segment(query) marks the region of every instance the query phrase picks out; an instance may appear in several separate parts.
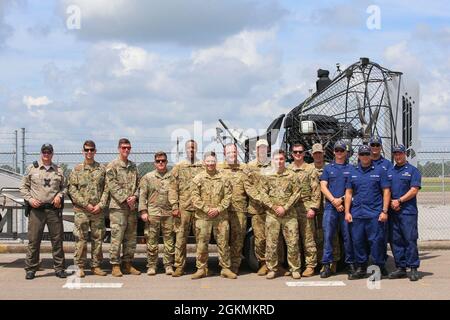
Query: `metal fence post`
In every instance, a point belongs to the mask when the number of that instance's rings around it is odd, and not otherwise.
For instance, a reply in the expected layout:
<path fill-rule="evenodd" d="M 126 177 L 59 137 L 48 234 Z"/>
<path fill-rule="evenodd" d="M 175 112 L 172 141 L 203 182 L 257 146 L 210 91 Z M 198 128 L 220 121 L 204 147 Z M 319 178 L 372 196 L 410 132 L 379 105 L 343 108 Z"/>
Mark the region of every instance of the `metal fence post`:
<path fill-rule="evenodd" d="M 445 162 L 443 157 L 442 159 L 442 197 L 443 205 L 445 205 Z"/>

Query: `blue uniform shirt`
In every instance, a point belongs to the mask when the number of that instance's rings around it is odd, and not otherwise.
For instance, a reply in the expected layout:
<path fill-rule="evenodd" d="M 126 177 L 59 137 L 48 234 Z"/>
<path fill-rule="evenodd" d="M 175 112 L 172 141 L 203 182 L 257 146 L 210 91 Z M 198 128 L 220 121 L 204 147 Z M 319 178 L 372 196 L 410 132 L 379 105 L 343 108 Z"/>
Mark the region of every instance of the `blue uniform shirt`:
<path fill-rule="evenodd" d="M 352 168 L 350 176 L 347 180 L 346 189 L 353 189 L 353 195 L 352 206 L 350 211 L 354 219 L 355 218 L 374 218 L 379 216 L 383 208 L 383 189 L 391 187 L 391 183 L 388 177 L 387 171 L 380 166 L 376 166 L 373 164 L 367 168 L 362 168 L 360 163 L 358 166 Z"/>
<path fill-rule="evenodd" d="M 376 166 L 380 166 L 385 170 L 387 171 L 393 167 L 393 166 L 392 162 L 388 160 L 381 156 L 378 160 L 372 160 L 372 164 Z"/>
<path fill-rule="evenodd" d="M 331 164 L 326 165 L 320 178 L 321 181 L 327 181 L 328 183 L 327 187 L 331 193 L 335 198 L 339 198 L 345 196 L 345 188 L 347 179 L 350 175 L 351 165 L 347 163 L 343 164 L 337 164 L 334 160 Z M 335 207 L 326 199 L 325 209 L 331 209 Z"/>
<path fill-rule="evenodd" d="M 391 185 L 392 199 L 396 200 L 398 199 L 409 191 L 411 187 L 416 187 L 421 188 L 421 175 L 418 169 L 412 165 L 407 162 L 405 165 L 401 166 L 396 165 L 388 171 L 388 175 L 391 180 Z M 412 215 L 416 215 L 418 213 L 417 206 L 417 201 L 416 197 L 415 197 L 405 202 L 401 203 L 401 209 L 399 213 Z"/>

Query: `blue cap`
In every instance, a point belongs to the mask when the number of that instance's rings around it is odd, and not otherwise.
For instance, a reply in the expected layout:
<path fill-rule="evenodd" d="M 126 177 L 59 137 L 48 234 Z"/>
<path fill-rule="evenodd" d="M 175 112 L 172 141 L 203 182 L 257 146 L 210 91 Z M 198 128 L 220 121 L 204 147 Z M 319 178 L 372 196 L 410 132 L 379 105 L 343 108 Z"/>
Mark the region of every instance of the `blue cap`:
<path fill-rule="evenodd" d="M 392 150 L 393 153 L 398 152 L 405 153 L 406 151 L 406 147 L 402 144 L 397 144 L 399 145 L 395 145 Z"/>
<path fill-rule="evenodd" d="M 376 136 L 372 136 L 369 141 L 369 145 L 372 144 L 376 143 L 382 145 L 382 139 L 380 137 Z"/>
<path fill-rule="evenodd" d="M 369 146 L 367 145 L 361 145 L 358 150 L 358 154 L 367 153 L 371 153 L 371 150 Z"/>
<path fill-rule="evenodd" d="M 335 142 L 334 146 L 334 150 L 336 149 L 340 149 L 347 150 L 347 145 L 341 140 L 337 140 L 339 141 Z"/>

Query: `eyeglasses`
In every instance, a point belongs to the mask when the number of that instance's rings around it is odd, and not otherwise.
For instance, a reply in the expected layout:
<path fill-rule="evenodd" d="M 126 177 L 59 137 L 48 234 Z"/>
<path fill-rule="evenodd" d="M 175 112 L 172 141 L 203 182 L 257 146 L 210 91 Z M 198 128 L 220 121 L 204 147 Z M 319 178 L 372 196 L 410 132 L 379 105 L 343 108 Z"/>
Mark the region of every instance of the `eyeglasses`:
<path fill-rule="evenodd" d="M 155 160 L 155 163 L 164 163 L 168 160 Z"/>
<path fill-rule="evenodd" d="M 370 153 L 361 153 L 358 155 L 363 156 L 370 156 Z"/>
<path fill-rule="evenodd" d="M 379 147 L 382 145 L 378 143 L 373 143 L 369 145 L 372 147 Z"/>
<path fill-rule="evenodd" d="M 97 150 L 94 148 L 84 148 L 84 152 L 88 153 L 89 152 L 94 152 Z"/>
<path fill-rule="evenodd" d="M 346 151 L 347 150 L 341 149 L 335 149 L 334 152 L 337 153 L 342 153 Z"/>
<path fill-rule="evenodd" d="M 298 151 L 300 150 L 295 150 L 297 151 L 292 151 L 292 154 L 303 154 L 304 152 L 304 150 Z"/>
<path fill-rule="evenodd" d="M 123 146 L 120 148 L 123 150 L 131 150 L 131 146 L 127 147 Z"/>

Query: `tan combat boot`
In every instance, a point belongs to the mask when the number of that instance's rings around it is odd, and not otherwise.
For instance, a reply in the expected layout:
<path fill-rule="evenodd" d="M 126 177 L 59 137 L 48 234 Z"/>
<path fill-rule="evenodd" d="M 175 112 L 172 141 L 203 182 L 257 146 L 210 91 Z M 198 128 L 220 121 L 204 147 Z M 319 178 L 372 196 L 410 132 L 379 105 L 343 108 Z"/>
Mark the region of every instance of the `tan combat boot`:
<path fill-rule="evenodd" d="M 275 271 L 268 271 L 267 276 L 266 274 L 266 279 L 273 279 L 277 276 L 276 275 Z"/>
<path fill-rule="evenodd" d="M 124 274 L 139 275 L 141 274 L 141 272 L 133 267 L 131 263 L 132 262 L 125 262 L 124 265 Z"/>
<path fill-rule="evenodd" d="M 165 274 L 168 275 L 172 275 L 174 272 L 173 268 L 171 267 L 173 266 L 168 266 L 166 267 L 165 268 Z"/>
<path fill-rule="evenodd" d="M 332 262 L 330 267 L 331 269 L 331 271 L 334 275 L 337 271 L 337 262 Z"/>
<path fill-rule="evenodd" d="M 122 277 L 123 275 L 120 268 L 120 265 L 116 264 L 115 263 L 112 267 L 112 276 L 115 277 Z"/>
<path fill-rule="evenodd" d="M 303 277 L 310 277 L 314 275 L 314 268 L 308 267 L 307 267 L 302 274 Z"/>
<path fill-rule="evenodd" d="M 257 273 L 259 276 L 263 276 L 266 275 L 269 271 L 265 263 L 260 267 L 260 268 Z"/>
<path fill-rule="evenodd" d="M 147 271 L 147 275 L 149 276 L 153 276 L 156 275 L 156 269 L 151 267 L 149 267 Z"/>
<path fill-rule="evenodd" d="M 180 276 L 184 275 L 184 269 L 180 267 L 177 267 L 175 271 L 172 273 L 172 277 L 182 277 Z"/>
<path fill-rule="evenodd" d="M 92 267 L 91 270 L 94 275 L 101 276 L 105 276 L 108 274 L 99 267 Z"/>
<path fill-rule="evenodd" d="M 224 268 L 224 269 L 221 270 L 221 276 L 225 278 L 232 279 L 236 279 L 237 277 L 237 275 L 229 269 Z"/>
<path fill-rule="evenodd" d="M 296 271 L 292 272 L 292 278 L 295 279 L 301 279 L 301 275 L 300 272 Z"/>
<path fill-rule="evenodd" d="M 205 269 L 199 269 L 192 275 L 191 279 L 199 279 L 203 278 L 207 276 L 207 270 Z"/>
<path fill-rule="evenodd" d="M 77 274 L 80 278 L 84 278 L 85 276 L 84 268 L 83 267 L 79 267 L 79 269 L 77 273 Z"/>

